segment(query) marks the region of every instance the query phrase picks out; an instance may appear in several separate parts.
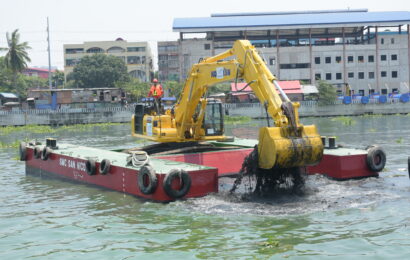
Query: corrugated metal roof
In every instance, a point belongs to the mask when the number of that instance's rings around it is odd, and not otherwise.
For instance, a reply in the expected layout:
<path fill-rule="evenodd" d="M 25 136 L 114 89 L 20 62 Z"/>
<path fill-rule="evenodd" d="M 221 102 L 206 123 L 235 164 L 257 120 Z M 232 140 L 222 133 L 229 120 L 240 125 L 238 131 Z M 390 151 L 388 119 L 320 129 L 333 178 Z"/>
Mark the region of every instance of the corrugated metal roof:
<path fill-rule="evenodd" d="M 298 80 L 292 80 L 288 81 L 278 81 L 278 83 L 283 90 L 286 94 L 297 94 L 302 93 L 302 91 L 300 83 Z M 231 83 L 231 90 L 232 92 L 236 92 L 239 90 L 241 90 L 247 92 L 252 92 L 252 90 L 250 86 L 248 86 L 244 89 L 243 89 L 246 85 L 246 83 L 237 83 L 236 87 L 235 88 L 235 83 Z"/>
<path fill-rule="evenodd" d="M 5 98 L 18 98 L 18 96 L 13 93 L 0 93 L 0 96 L 3 96 Z"/>
<path fill-rule="evenodd" d="M 211 17 L 185 18 L 175 18 L 173 24 L 173 30 L 180 32 L 201 32 L 234 29 L 273 29 L 277 28 L 282 29 L 300 27 L 316 28 L 325 26 L 329 27 L 346 25 L 353 26 L 376 25 L 398 25 L 410 22 L 410 12 L 406 11 L 391 11 L 387 12 L 346 12 L 324 13 L 310 13 L 292 14 L 270 15 L 249 15 L 233 16 Z"/>
<path fill-rule="evenodd" d="M 319 92 L 316 86 L 312 85 L 302 85 L 302 90 L 304 94 L 315 94 L 319 93 Z"/>
<path fill-rule="evenodd" d="M 264 15 L 276 15 L 297 14 L 303 14 L 324 13 L 337 13 L 358 12 L 368 12 L 368 9 L 332 9 L 330 10 L 315 10 L 295 11 L 285 11 L 265 12 L 259 12 L 253 13 L 249 12 L 235 13 L 221 13 L 211 14 L 211 17 L 236 16 L 244 16 L 259 15 L 257 16 Z"/>

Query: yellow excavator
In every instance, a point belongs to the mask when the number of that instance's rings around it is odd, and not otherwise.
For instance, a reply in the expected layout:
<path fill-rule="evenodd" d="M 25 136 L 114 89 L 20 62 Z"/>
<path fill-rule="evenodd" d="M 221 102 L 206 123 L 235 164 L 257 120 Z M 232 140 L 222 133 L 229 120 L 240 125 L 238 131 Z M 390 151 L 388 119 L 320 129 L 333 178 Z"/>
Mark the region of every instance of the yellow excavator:
<path fill-rule="evenodd" d="M 321 138 L 314 125 L 303 126 L 299 121 L 298 109 L 300 104 L 296 102 L 291 102 L 251 43 L 246 40 L 237 40 L 231 49 L 212 57 L 203 59 L 198 63 L 193 65 L 188 75 L 179 99 L 173 108 L 162 111 L 158 109 L 148 109 L 144 104 L 138 104 L 135 109 L 135 113 L 132 118 L 132 135 L 138 137 L 161 143 L 201 142 L 214 140 L 222 141 L 227 138 L 224 134 L 222 104 L 206 98 L 208 88 L 220 82 L 244 80 L 251 88 L 269 115 L 273 118 L 274 127 L 260 127 L 258 143 L 258 166 L 263 169 L 300 167 L 319 163 L 323 153 L 323 146 Z"/>

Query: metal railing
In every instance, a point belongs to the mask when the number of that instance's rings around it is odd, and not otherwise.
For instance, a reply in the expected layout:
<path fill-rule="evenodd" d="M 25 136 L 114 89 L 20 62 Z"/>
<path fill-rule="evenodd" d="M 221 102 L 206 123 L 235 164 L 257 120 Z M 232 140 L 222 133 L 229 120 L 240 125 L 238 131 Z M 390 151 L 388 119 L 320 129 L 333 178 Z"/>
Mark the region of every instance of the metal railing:
<path fill-rule="evenodd" d="M 225 106 L 226 109 L 241 108 L 246 108 L 261 107 L 260 103 L 226 103 Z M 403 104 L 403 105 L 408 103 L 401 102 L 399 98 L 387 98 L 386 102 L 385 103 L 381 103 L 378 99 L 369 99 L 368 103 L 367 104 L 381 104 L 379 105 L 398 103 Z M 300 103 L 301 107 L 312 107 L 319 106 L 319 105 L 318 101 L 297 101 Z M 350 105 L 348 104 L 344 104 L 342 100 L 336 100 L 334 101 L 329 103 L 328 105 L 343 105 L 345 106 Z M 362 103 L 360 99 L 352 99 L 350 104 L 357 104 L 361 104 L 364 106 L 367 105 Z"/>
<path fill-rule="evenodd" d="M 58 109 L 54 110 L 50 109 L 23 109 L 7 111 L 0 111 L 0 115 L 22 114 L 59 114 L 80 113 L 86 113 L 107 112 L 115 112 L 128 111 L 133 112 L 134 110 L 134 106 L 129 106 L 127 107 L 113 107 L 91 108 L 80 108 Z"/>

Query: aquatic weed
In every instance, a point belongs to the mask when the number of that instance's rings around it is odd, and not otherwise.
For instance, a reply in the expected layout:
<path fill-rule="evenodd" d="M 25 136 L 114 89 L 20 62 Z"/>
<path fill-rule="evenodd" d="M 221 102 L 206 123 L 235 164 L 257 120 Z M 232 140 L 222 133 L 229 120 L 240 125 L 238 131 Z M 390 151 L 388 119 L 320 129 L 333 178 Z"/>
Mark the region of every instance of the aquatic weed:
<path fill-rule="evenodd" d="M 251 117 L 247 116 L 227 116 L 224 118 L 224 122 L 227 124 L 234 124 L 232 125 L 248 123 L 251 121 Z"/>
<path fill-rule="evenodd" d="M 103 130 L 108 130 L 110 126 L 125 124 L 123 123 L 99 123 L 95 124 L 84 124 L 66 125 L 53 127 L 48 125 L 36 125 L 14 126 L 8 126 L 0 128 L 0 135 L 4 136 L 13 133 L 22 132 L 26 132 L 39 134 L 46 133 L 55 133 L 71 131 L 72 132 L 82 132 L 92 130 L 96 127 L 100 127 Z"/>
<path fill-rule="evenodd" d="M 395 140 L 395 142 L 399 144 L 402 144 L 404 139 L 402 138 L 404 137 L 401 137 Z"/>
<path fill-rule="evenodd" d="M 336 121 L 341 123 L 346 126 L 351 126 L 356 124 L 356 121 L 350 117 L 342 116 L 340 117 L 338 117 L 332 118 L 332 121 Z"/>

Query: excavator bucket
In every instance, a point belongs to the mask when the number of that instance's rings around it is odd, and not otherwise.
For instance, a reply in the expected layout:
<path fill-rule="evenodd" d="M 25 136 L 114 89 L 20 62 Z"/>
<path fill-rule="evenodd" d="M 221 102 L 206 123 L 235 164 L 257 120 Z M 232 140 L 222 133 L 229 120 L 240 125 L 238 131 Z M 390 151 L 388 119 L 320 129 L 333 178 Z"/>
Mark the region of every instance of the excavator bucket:
<path fill-rule="evenodd" d="M 259 142 L 258 147 L 259 167 L 263 169 L 300 167 L 317 164 L 321 160 L 323 153 L 323 144 L 321 138 L 313 124 L 308 126 L 300 126 L 297 130 L 297 136 L 294 135 L 294 130 L 290 127 L 264 127 L 259 130 Z"/>

